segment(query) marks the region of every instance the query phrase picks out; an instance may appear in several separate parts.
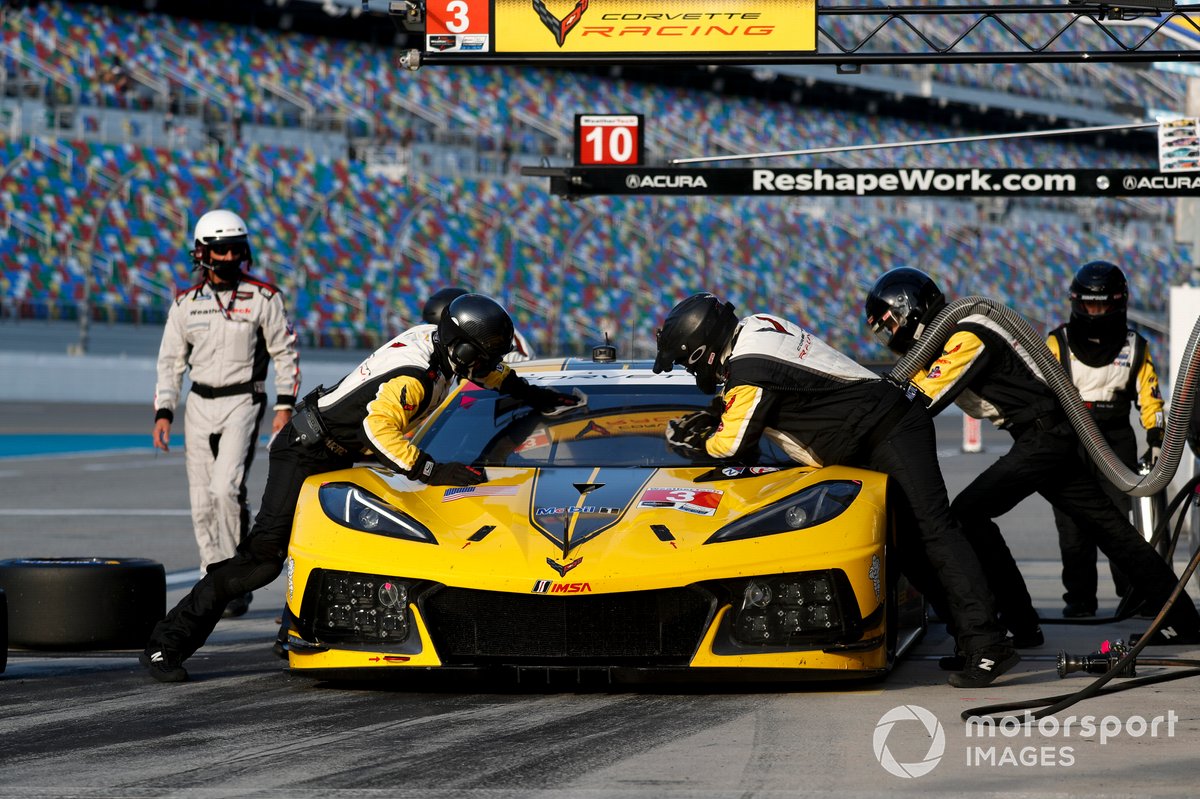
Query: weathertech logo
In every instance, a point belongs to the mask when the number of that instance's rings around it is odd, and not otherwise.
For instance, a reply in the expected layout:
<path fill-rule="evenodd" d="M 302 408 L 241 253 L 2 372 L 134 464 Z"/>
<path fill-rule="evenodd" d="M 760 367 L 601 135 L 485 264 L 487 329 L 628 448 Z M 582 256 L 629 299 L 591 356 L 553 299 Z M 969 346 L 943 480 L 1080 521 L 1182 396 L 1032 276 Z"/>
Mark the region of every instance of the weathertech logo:
<path fill-rule="evenodd" d="M 570 12 L 561 20 L 548 10 L 543 0 L 532 0 L 533 7 L 539 18 L 555 37 L 558 47 L 562 47 L 567 35 L 578 23 L 587 9 L 589 0 L 578 0 Z"/>

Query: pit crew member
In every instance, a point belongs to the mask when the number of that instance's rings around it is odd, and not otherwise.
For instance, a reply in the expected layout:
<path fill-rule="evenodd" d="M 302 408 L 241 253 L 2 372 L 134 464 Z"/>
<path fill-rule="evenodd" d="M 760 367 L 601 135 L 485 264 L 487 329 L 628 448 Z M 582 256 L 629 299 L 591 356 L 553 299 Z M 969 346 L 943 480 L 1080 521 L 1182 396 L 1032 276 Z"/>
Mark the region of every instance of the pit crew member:
<path fill-rule="evenodd" d="M 1038 618 L 1022 576 L 994 520 L 1036 492 L 1090 531 L 1094 541 L 1152 607 L 1161 608 L 1177 581 L 1170 566 L 1163 561 L 1115 505 L 1083 461 L 1079 441 L 1058 400 L 1022 346 L 990 317 L 978 314 L 961 319 L 937 356 L 910 383 L 935 415 L 953 401 L 973 417 L 988 419 L 1011 434 L 1014 445 L 955 498 L 952 506 L 984 566 L 1003 621 L 1013 633 L 1017 647 L 1042 643 Z M 895 353 L 906 353 L 946 304 L 945 297 L 927 273 L 903 266 L 883 274 L 869 292 L 865 304 L 866 322 Z M 1200 643 L 1200 615 L 1190 599 L 1183 594 L 1150 644 Z"/>
<path fill-rule="evenodd" d="M 943 598 L 953 619 L 958 648 L 967 654 L 964 668 L 948 677 L 951 686 L 981 689 L 1020 661 L 998 621 L 980 564 L 953 516 L 937 460 L 932 422 L 922 404 L 909 401 L 903 391 L 832 348 L 804 328 L 767 313 L 737 318 L 732 305 L 706 292 L 684 299 L 669 312 L 659 332 L 654 372 L 669 371 L 678 363 L 695 376 L 699 389 L 710 394 L 725 384 L 718 417 L 706 423 L 693 416 L 669 427 L 668 442 L 719 458 L 750 459 L 760 438 L 766 435 L 799 463 L 818 466 L 841 464 L 887 473 L 903 493 L 907 523 L 900 525 L 906 572 L 917 587 Z"/>
<path fill-rule="evenodd" d="M 1070 285 L 1071 314 L 1068 322 L 1052 330 L 1046 342 L 1049 348 L 1064 366 L 1108 443 L 1129 469 L 1137 469 L 1138 448 L 1130 417 L 1131 404 L 1138 408 L 1147 448 L 1141 460 L 1152 467 L 1164 437 L 1163 403 L 1156 372 L 1146 339 L 1127 325 L 1128 283 L 1120 267 L 1108 262 L 1095 260 L 1079 268 Z M 1066 618 L 1094 616 L 1097 606 L 1096 542 L 1063 511 L 1053 508 L 1063 562 L 1062 577 L 1065 606 L 1061 614 Z M 1089 458 L 1088 462 L 1106 494 L 1123 513 L 1129 516 L 1133 500 L 1105 478 Z M 1111 569 L 1119 596 L 1128 593 L 1128 581 L 1114 565 Z"/>
<path fill-rule="evenodd" d="M 247 227 L 241 216 L 221 208 L 202 215 L 194 229 L 192 258 L 201 280 L 178 294 L 169 311 L 158 355 L 153 444 L 166 452 L 184 373 L 189 371 L 192 382 L 185 409 L 185 456 L 192 520 L 202 569 L 231 557 L 249 528 L 250 512 L 246 494 L 246 483 L 266 405 L 266 380 L 269 362 L 275 365 L 275 399 L 271 429 L 274 435 L 289 421 L 301 380 L 295 334 L 287 314 L 283 295 L 277 287 L 252 277 L 243 271 L 253 263 Z M 251 597 L 237 597 L 228 608 L 230 617 L 245 614 Z"/>
<path fill-rule="evenodd" d="M 154 629 L 139 662 L 160 682 L 185 682 L 189 677 L 182 663 L 206 641 L 230 598 L 266 585 L 278 577 L 285 559 L 297 500 L 304 481 L 315 474 L 346 468 L 368 457 L 418 482 L 430 485 L 469 486 L 487 481 L 485 470 L 458 462 L 436 462 L 404 436 L 437 408 L 460 379 L 468 379 L 515 397 L 542 413 L 577 404 L 579 398 L 529 384 L 500 361 L 512 346 L 513 325 L 508 314 L 499 304 L 484 295 L 466 294 L 451 302 L 438 325 L 416 325 L 385 344 L 331 389 L 318 388 L 299 403 L 293 418 L 272 443 L 267 483 L 255 524 L 233 558 L 214 565 L 189 593 Z"/>

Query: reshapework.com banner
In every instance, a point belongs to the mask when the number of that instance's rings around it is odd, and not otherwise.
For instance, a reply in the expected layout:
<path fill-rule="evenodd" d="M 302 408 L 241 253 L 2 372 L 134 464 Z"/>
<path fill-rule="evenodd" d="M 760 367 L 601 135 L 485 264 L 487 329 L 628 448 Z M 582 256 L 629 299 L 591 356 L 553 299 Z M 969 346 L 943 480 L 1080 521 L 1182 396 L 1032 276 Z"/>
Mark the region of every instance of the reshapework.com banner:
<path fill-rule="evenodd" d="M 1004 196 L 1082 197 L 1179 196 L 1200 195 L 1200 174 L 1165 174 L 1152 170 L 1077 170 L 1015 169 L 1011 170 L 919 168 L 873 169 L 673 168 L 582 167 L 568 170 L 569 177 L 552 178 L 553 192 L 572 195 L 696 195 L 867 196 Z"/>

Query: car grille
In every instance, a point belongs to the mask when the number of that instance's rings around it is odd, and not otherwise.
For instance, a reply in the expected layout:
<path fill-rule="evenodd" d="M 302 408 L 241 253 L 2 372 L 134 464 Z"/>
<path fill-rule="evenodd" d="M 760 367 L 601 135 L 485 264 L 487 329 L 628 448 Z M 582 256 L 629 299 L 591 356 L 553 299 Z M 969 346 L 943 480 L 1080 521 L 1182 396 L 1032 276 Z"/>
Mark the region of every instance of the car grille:
<path fill-rule="evenodd" d="M 447 664 L 536 661 L 543 666 L 548 659 L 562 665 L 621 665 L 633 663 L 652 665 L 687 665 L 698 646 L 714 610 L 715 597 L 701 590 L 682 588 L 652 591 L 565 597 L 522 595 L 445 587 L 424 598 L 420 606 L 440 659 Z"/>

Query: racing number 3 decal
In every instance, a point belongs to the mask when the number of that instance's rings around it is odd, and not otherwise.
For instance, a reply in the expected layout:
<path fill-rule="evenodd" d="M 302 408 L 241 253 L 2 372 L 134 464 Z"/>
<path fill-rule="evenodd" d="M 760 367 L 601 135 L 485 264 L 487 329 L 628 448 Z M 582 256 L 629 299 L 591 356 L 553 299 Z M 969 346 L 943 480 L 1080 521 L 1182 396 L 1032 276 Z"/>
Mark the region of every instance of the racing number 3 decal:
<path fill-rule="evenodd" d="M 490 32 L 489 0 L 428 0 L 426 7 L 426 37 L 439 36 L 477 36 L 486 37 Z"/>
<path fill-rule="evenodd" d="M 639 500 L 639 508 L 671 508 L 701 515 L 712 516 L 715 512 L 723 495 L 723 491 L 713 489 L 691 488 L 651 488 L 644 491 Z"/>

